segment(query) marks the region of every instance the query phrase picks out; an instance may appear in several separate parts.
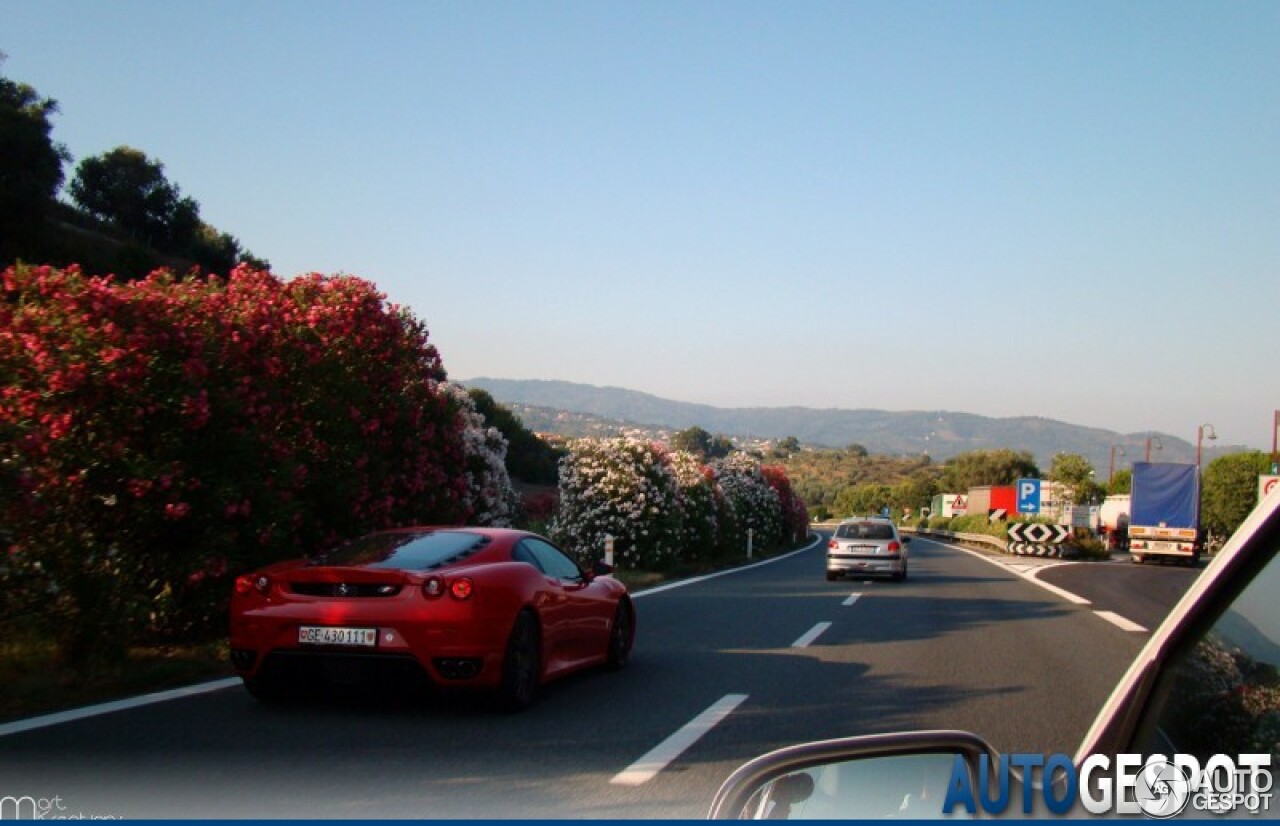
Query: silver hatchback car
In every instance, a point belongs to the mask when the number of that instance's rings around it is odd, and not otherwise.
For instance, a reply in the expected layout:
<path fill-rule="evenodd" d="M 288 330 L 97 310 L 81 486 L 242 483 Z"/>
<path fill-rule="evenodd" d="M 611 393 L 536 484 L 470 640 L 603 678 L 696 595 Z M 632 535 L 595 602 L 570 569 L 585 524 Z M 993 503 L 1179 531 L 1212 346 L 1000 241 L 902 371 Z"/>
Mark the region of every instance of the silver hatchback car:
<path fill-rule="evenodd" d="M 908 551 L 906 546 L 910 539 L 901 537 L 895 525 L 890 519 L 882 517 L 857 517 L 840 522 L 828 544 L 826 570 L 827 581 L 833 581 L 844 575 L 867 576 L 884 574 L 897 581 L 905 580 L 908 569 Z"/>

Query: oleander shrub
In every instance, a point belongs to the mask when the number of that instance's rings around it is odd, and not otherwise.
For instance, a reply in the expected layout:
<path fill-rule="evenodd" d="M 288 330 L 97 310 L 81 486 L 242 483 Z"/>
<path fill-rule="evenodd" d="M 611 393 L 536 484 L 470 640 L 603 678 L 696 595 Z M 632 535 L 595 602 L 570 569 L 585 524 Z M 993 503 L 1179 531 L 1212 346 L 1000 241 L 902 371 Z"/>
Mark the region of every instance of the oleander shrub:
<path fill-rule="evenodd" d="M 677 481 L 664 447 L 632 438 L 582 439 L 574 442 L 568 455 L 561 460 L 559 472 L 559 509 L 549 528 L 551 538 L 587 565 L 603 556 L 607 536 L 614 539 L 615 564 L 633 569 L 664 570 L 679 558 L 679 498 Z"/>
<path fill-rule="evenodd" d="M 745 548 L 750 530 L 753 547 L 761 549 L 769 549 L 780 545 L 784 535 L 783 510 L 776 491 L 762 472 L 759 461 L 745 453 L 737 452 L 711 463 L 732 521 L 726 520 L 726 528 L 721 534 L 731 548 Z"/>
<path fill-rule="evenodd" d="M 189 639 L 221 632 L 231 580 L 236 573 L 280 558 L 313 552 L 370 529 L 413 522 L 458 522 L 472 515 L 464 420 L 452 396 L 440 388 L 446 373 L 424 325 L 358 277 L 310 275 L 286 281 L 262 271 L 239 267 L 226 277 L 179 278 L 162 271 L 128 284 L 67 269 L 16 266 L 0 275 L 0 606 L 5 620 L 56 634 L 66 660 L 81 668 L 116 659 L 138 634 Z"/>
<path fill-rule="evenodd" d="M 717 551 L 720 526 L 719 511 L 723 501 L 717 497 L 714 473 L 694 454 L 684 451 L 674 451 L 667 455 L 676 481 L 679 543 L 677 557 L 682 562 L 697 562 L 709 560 Z"/>

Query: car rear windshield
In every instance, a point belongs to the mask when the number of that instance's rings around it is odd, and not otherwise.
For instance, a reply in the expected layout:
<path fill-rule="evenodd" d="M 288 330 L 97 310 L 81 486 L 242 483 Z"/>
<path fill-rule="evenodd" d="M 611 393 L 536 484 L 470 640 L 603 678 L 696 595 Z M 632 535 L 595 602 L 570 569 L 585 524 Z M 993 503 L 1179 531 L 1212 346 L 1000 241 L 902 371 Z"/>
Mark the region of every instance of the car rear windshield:
<path fill-rule="evenodd" d="M 869 521 L 865 522 L 843 523 L 836 530 L 835 537 L 845 539 L 864 539 L 885 540 L 894 538 L 894 530 L 892 525 L 886 522 L 876 522 Z"/>
<path fill-rule="evenodd" d="M 373 534 L 353 541 L 315 560 L 313 565 L 360 566 L 409 570 L 429 570 L 463 559 L 488 544 L 488 537 L 473 533 L 458 531 L 430 531 L 432 532 L 388 533 Z"/>

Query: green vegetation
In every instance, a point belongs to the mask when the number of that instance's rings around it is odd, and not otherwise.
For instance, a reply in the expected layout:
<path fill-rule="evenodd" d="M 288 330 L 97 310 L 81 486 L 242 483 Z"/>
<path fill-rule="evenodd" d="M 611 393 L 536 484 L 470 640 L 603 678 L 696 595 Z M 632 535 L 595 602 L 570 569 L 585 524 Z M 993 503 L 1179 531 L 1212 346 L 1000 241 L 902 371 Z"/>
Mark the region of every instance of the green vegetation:
<path fill-rule="evenodd" d="M 1254 451 L 1221 457 L 1215 460 L 1204 469 L 1202 480 L 1202 526 L 1216 536 L 1225 538 L 1233 533 L 1256 506 L 1258 494 L 1258 476 L 1269 472 L 1270 464 L 1269 456 L 1259 451 Z"/>
<path fill-rule="evenodd" d="M 181 272 L 195 268 L 224 275 L 240 263 L 266 270 L 270 265 L 243 248 L 235 237 L 201 221 L 198 204 L 165 177 L 163 164 L 139 150 L 124 145 L 81 161 L 67 191 L 76 206 L 56 200 L 64 179 L 63 164 L 72 160 L 66 149 L 52 139 L 51 117 L 59 111 L 55 100 L 41 96 L 32 86 L 0 76 L 0 267 L 20 261 L 66 266 L 76 264 L 91 272 L 111 273 L 123 280 L 139 279 L 160 266 Z"/>
<path fill-rule="evenodd" d="M 782 460 L 795 490 L 816 518 L 827 518 L 879 511 L 887 505 L 897 517 L 907 508 L 917 514 L 938 492 L 963 492 L 974 486 L 1011 484 L 1023 476 L 1038 476 L 1039 472 L 1030 453 L 1003 449 L 976 451 L 961 454 L 940 465 L 934 465 L 928 456 L 899 457 L 868 454 L 865 447 L 856 444 L 842 450 L 808 450 L 797 453 Z"/>
<path fill-rule="evenodd" d="M 497 403 L 487 391 L 473 388 L 467 391 L 478 411 L 490 426 L 497 428 L 507 440 L 506 464 L 510 476 L 514 480 L 535 486 L 555 485 L 558 480 L 558 463 L 568 452 L 552 446 L 525 427 L 521 420 L 506 407 Z"/>
<path fill-rule="evenodd" d="M 687 452 L 704 461 L 727 457 L 734 449 L 732 441 L 724 436 L 713 435 L 701 427 L 693 427 L 674 433 L 670 441 L 672 450 Z"/>
<path fill-rule="evenodd" d="M 0 646 L 0 682 L 5 688 L 0 694 L 0 720 L 10 720 L 193 684 L 201 681 L 232 676 L 225 640 L 198 644 L 131 647 L 123 660 L 88 677 L 66 668 L 53 641 L 20 633 L 7 638 Z"/>

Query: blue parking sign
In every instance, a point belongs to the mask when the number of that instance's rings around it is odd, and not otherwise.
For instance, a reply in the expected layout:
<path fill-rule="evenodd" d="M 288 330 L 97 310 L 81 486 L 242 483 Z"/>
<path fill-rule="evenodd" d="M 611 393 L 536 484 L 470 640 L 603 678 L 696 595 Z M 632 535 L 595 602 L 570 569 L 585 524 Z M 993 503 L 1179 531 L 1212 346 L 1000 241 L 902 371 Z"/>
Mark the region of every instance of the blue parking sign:
<path fill-rule="evenodd" d="M 1017 495 L 1017 509 L 1020 514 L 1039 514 L 1041 502 L 1041 479 L 1022 478 L 1017 481 L 1016 489 Z"/>

